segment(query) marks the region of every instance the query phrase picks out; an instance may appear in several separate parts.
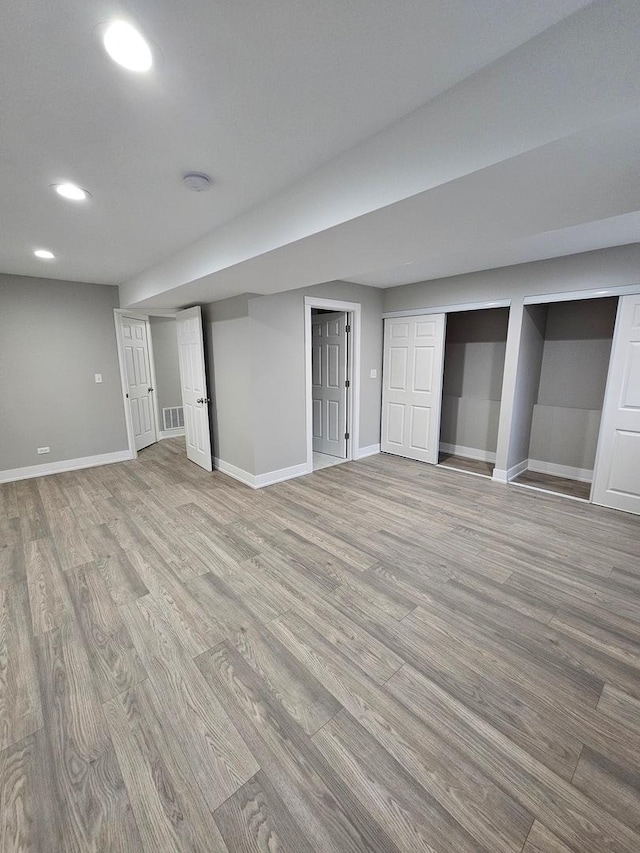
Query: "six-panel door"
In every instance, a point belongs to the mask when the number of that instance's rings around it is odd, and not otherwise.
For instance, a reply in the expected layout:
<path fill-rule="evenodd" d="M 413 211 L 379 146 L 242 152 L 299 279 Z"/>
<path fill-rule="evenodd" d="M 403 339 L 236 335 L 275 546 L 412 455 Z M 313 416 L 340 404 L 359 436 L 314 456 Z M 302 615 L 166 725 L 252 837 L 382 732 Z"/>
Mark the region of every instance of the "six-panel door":
<path fill-rule="evenodd" d="M 385 320 L 383 380 L 382 451 L 436 464 L 438 456 L 444 349 L 445 314 L 433 314 L 389 319 Z"/>
<path fill-rule="evenodd" d="M 640 294 L 621 297 L 602 420 L 592 495 L 593 502 L 605 506 L 640 514 Z"/>

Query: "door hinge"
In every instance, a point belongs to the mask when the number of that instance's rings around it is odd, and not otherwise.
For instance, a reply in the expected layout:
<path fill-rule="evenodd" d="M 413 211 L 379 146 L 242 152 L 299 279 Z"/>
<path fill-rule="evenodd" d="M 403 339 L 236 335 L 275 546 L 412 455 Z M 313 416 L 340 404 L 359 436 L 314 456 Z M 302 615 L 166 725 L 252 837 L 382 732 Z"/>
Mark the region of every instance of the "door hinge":
<path fill-rule="evenodd" d="M 346 333 L 350 333 L 351 331 L 351 325 L 349 324 L 347 324 L 345 328 Z"/>
<path fill-rule="evenodd" d="M 345 440 L 348 440 L 350 437 L 350 435 L 347 431 L 345 434 Z"/>
<path fill-rule="evenodd" d="M 346 380 L 345 383 L 345 387 L 348 388 L 350 387 L 350 380 Z"/>

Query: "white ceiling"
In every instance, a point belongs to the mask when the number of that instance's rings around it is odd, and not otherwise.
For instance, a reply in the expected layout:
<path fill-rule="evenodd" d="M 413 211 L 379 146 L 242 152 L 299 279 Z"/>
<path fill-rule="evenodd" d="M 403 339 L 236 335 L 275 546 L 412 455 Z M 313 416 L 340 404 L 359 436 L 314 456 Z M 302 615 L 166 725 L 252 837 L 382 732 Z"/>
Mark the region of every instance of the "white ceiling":
<path fill-rule="evenodd" d="M 638 3 L 601 3 L 600 17 L 588 9 L 547 30 L 587 4 L 587 0 L 395 0 L 386 4 L 375 0 L 181 0 L 56 0 L 5 0 L 0 31 L 0 272 L 106 283 L 123 283 L 125 302 L 158 301 L 184 305 L 189 293 L 180 289 L 199 278 L 204 299 L 250 290 L 259 293 L 260 264 L 245 269 L 242 263 L 370 212 L 618 114 L 637 105 L 637 78 L 627 69 L 627 89 L 608 90 L 620 82 L 609 66 L 617 62 L 616 48 Z M 527 105 L 536 122 L 521 117 L 498 146 L 473 110 L 477 95 L 463 113 L 469 118 L 460 147 L 443 130 L 468 90 L 461 81 L 477 80 L 492 88 L 495 107 L 523 82 L 545 71 L 527 52 L 527 41 L 562 57 L 561 38 L 584 42 L 585 49 L 607 48 L 609 63 L 598 72 L 599 87 L 585 86 L 587 95 L 545 112 L 549 80 Z M 159 61 L 148 76 L 133 75 L 112 64 L 100 47 L 96 26 L 117 16 L 134 22 L 153 41 Z M 352 276 L 372 284 L 399 283 L 398 273 L 380 275 L 360 256 L 342 259 L 336 277 Z M 92 192 L 90 202 L 76 206 L 53 195 L 50 183 L 72 179 Z M 207 194 L 188 193 L 179 182 L 183 170 L 210 171 L 217 185 Z M 51 248 L 58 258 L 47 265 L 31 256 L 35 247 Z M 393 267 L 393 251 L 376 253 L 377 269 Z M 296 252 L 298 269 L 306 271 L 314 256 Z M 402 146 L 412 133 L 420 135 L 410 157 Z M 291 269 L 287 287 L 307 283 L 300 274 Z M 217 280 L 218 271 L 231 270 L 232 287 Z M 397 152 L 391 168 L 375 158 L 390 155 Z M 419 275 L 429 272 L 428 258 L 410 258 L 425 264 Z M 283 288 L 276 275 L 267 292 Z M 557 79 L 558 86 L 571 88 L 571 80 Z M 474 265 L 470 248 L 463 265 Z M 330 171 L 336 184 L 322 180 Z M 303 216 L 295 200 L 306 203 Z M 625 52 L 622 64 L 635 61 Z"/>

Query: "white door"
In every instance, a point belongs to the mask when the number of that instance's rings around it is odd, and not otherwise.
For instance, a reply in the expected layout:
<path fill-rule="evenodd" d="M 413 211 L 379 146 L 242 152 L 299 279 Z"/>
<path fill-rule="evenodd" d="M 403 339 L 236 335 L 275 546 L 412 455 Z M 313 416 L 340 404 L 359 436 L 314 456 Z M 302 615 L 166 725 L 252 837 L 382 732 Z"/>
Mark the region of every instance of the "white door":
<path fill-rule="evenodd" d="M 437 464 L 438 456 L 444 356 L 445 314 L 434 314 L 390 319 L 385 319 L 383 378 L 382 451 L 430 463 Z"/>
<path fill-rule="evenodd" d="M 176 318 L 179 358 L 179 364 L 185 428 L 187 457 L 208 471 L 212 471 L 212 465 L 208 398 L 207 391 L 201 309 L 197 306 L 177 313 Z"/>
<path fill-rule="evenodd" d="M 136 450 L 140 450 L 156 442 L 157 438 L 154 417 L 149 354 L 146 321 L 122 316 L 122 332 L 127 385 L 127 391 Z"/>
<path fill-rule="evenodd" d="M 640 294 L 621 297 L 619 307 L 601 425 L 592 496 L 592 502 L 605 506 L 640 514 Z"/>
<path fill-rule="evenodd" d="M 347 363 L 346 314 L 338 312 L 312 315 L 312 409 L 313 451 L 346 459 L 347 403 Z"/>

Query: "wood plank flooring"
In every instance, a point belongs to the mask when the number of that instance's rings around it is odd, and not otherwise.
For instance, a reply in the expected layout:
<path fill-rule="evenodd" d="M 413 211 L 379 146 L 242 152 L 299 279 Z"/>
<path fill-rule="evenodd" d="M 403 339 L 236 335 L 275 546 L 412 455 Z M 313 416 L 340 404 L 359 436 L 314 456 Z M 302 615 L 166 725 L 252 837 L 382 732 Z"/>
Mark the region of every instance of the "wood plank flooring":
<path fill-rule="evenodd" d="M 524 485 L 578 498 L 588 501 L 591 493 L 591 483 L 571 479 L 543 473 L 526 470 L 512 481 L 516 484 Z"/>
<path fill-rule="evenodd" d="M 494 469 L 494 463 L 485 461 L 472 459 L 467 457 L 452 454 L 440 451 L 438 459 L 438 464 L 458 470 L 480 475 L 487 477 L 491 477 Z"/>
<path fill-rule="evenodd" d="M 243 853 L 639 853 L 640 845 L 640 518 L 382 454 L 255 492 L 219 473 L 207 474 L 187 461 L 178 439 L 144 450 L 136 461 L 0 486 L 0 851 L 51 853 L 176 853 L 180 851 Z"/>

